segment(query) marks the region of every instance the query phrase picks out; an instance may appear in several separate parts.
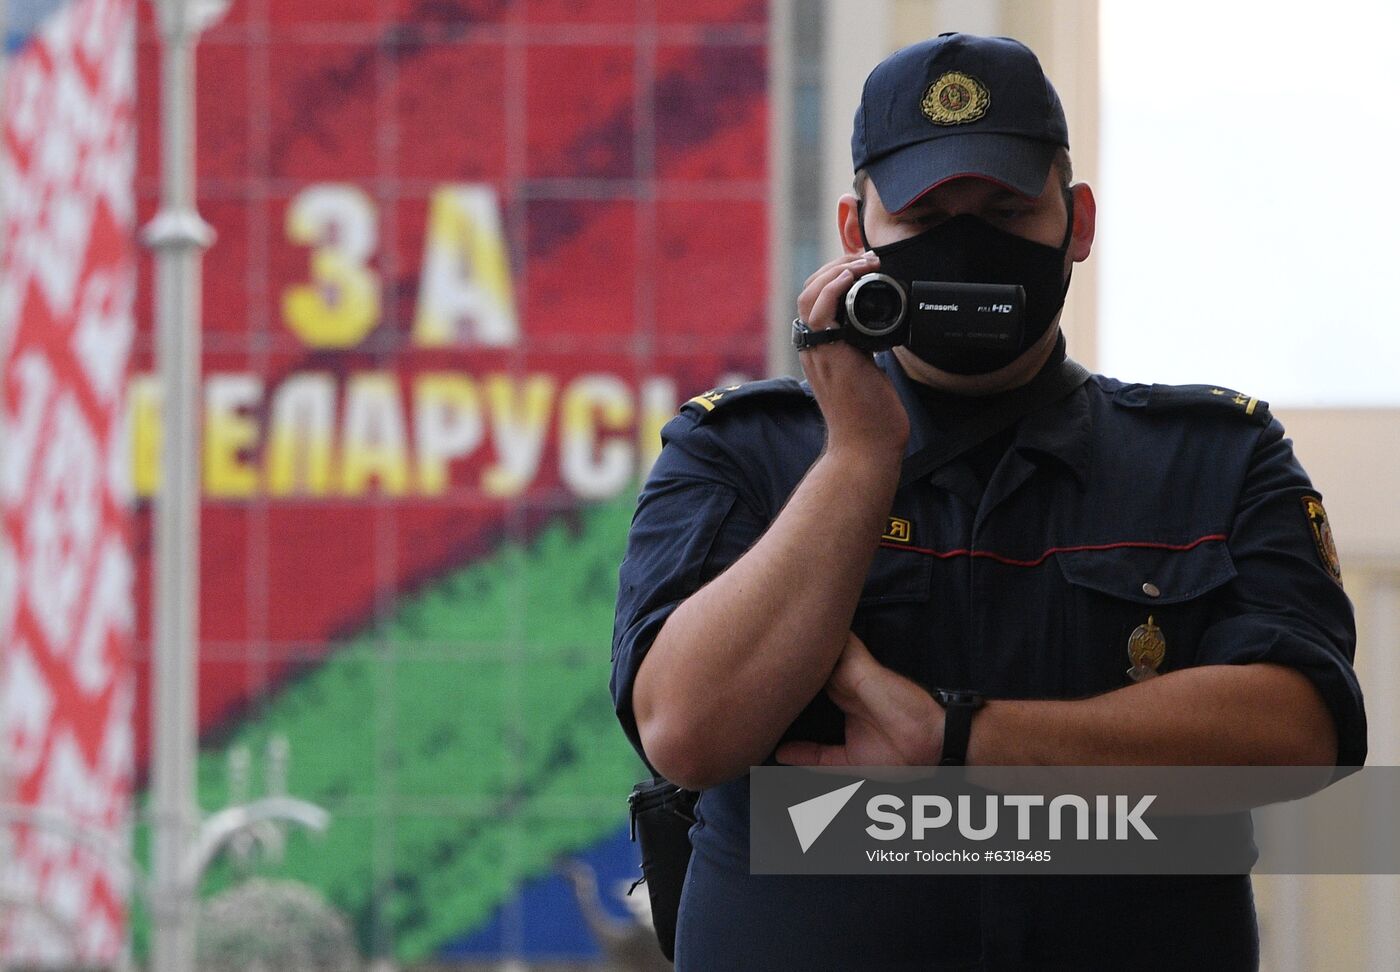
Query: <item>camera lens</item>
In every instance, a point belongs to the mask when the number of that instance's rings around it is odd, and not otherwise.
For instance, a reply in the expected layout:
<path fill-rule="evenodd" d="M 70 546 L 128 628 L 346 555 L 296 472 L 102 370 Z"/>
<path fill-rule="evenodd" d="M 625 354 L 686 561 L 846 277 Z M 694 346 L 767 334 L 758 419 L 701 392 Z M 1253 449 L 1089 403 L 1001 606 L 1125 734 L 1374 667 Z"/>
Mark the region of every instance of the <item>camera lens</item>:
<path fill-rule="evenodd" d="M 852 325 L 867 335 L 878 336 L 890 333 L 900 325 L 904 317 L 906 306 L 906 298 L 902 287 L 893 279 L 883 274 L 872 274 L 859 278 L 848 292 L 846 301 L 847 315 Z"/>

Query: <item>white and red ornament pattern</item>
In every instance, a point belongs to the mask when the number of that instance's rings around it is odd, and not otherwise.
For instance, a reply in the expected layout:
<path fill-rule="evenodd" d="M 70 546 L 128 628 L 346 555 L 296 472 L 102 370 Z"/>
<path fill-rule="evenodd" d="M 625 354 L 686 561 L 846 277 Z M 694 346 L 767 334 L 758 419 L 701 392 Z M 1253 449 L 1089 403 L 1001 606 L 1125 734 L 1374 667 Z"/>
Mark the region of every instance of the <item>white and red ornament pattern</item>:
<path fill-rule="evenodd" d="M 58 827 L 0 827 L 0 948 L 6 961 L 38 964 L 109 963 L 120 955 L 125 939 L 133 785 L 134 617 L 129 482 L 121 421 L 133 334 L 134 241 L 134 0 L 73 0 L 52 14 L 10 63 L 5 90 L 0 180 L 6 226 L 0 292 L 5 440 L 0 476 L 0 507 L 5 541 L 0 552 L 0 799 L 42 811 Z"/>

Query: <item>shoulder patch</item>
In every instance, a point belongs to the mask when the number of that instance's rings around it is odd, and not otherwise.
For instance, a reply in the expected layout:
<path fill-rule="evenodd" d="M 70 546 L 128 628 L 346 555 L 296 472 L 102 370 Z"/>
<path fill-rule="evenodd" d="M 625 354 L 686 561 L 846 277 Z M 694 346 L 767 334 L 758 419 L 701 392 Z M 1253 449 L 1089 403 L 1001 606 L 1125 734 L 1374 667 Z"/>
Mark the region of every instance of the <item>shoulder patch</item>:
<path fill-rule="evenodd" d="M 1271 419 L 1268 403 L 1253 396 L 1220 386 L 1206 385 L 1173 385 L 1155 384 L 1150 386 L 1130 385 L 1118 390 L 1113 399 L 1121 406 L 1155 412 L 1177 411 L 1201 414 L 1232 415 L 1254 425 L 1267 426 Z"/>
<path fill-rule="evenodd" d="M 1305 515 L 1309 525 L 1319 558 L 1326 569 L 1339 586 L 1343 583 L 1340 563 L 1327 515 L 1320 498 L 1314 495 L 1303 495 L 1301 499 Z"/>
<path fill-rule="evenodd" d="M 786 399 L 790 400 L 801 399 L 813 400 L 812 392 L 807 384 L 790 377 L 780 377 L 712 389 L 689 400 L 681 406 L 680 413 L 695 416 L 697 423 L 702 423 L 718 410 L 733 408 L 737 403 L 745 402 L 754 407 L 765 407 Z"/>

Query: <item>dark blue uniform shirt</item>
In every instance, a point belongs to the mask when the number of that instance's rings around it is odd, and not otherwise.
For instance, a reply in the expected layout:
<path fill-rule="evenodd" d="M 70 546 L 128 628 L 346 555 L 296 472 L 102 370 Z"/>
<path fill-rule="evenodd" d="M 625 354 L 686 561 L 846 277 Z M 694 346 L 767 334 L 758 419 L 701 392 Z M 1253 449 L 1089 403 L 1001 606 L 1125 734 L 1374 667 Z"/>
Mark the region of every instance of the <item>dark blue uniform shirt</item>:
<path fill-rule="evenodd" d="M 1129 684 L 1127 640 L 1150 616 L 1167 641 L 1160 672 L 1200 665 L 1269 662 L 1295 667 L 1317 687 L 1338 725 L 1338 764 L 1361 764 L 1367 751 L 1362 696 L 1352 667 L 1355 639 L 1352 613 L 1308 500 L 1318 496 L 1264 404 L 1219 388 L 1132 385 L 1096 375 L 1075 392 L 1021 420 L 994 466 L 965 455 L 900 487 L 851 626 L 880 661 L 923 685 L 978 689 L 993 698 L 1067 699 L 1110 691 Z M 1252 969 L 1257 962 L 1257 931 L 1248 877 L 875 876 L 791 877 L 748 874 L 748 777 L 703 792 L 678 928 L 678 969 Z M 680 602 L 739 558 L 767 528 L 824 446 L 825 425 L 808 388 L 789 378 L 712 393 L 688 403 L 663 431 L 664 448 L 641 494 L 621 575 L 611 682 L 618 718 L 640 754 L 630 692 L 638 667 L 668 615 Z M 892 355 L 879 356 L 911 416 L 910 456 L 943 433 Z M 842 713 L 822 694 L 806 707 L 782 738 L 839 742 L 844 731 Z"/>

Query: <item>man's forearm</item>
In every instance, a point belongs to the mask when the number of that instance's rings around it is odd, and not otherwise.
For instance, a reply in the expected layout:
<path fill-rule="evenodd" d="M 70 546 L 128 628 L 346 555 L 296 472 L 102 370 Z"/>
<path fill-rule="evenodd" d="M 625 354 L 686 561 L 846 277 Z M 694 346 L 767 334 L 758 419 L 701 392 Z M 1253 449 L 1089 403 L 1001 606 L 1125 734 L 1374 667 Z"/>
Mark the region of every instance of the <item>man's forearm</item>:
<path fill-rule="evenodd" d="M 1320 695 L 1303 675 L 1290 668 L 1263 663 L 1243 665 L 1214 665 L 1181 670 L 1091 698 L 1071 701 L 995 700 L 975 716 L 968 758 L 970 764 L 993 765 L 1330 765 L 1336 760 L 1336 727 Z"/>
<path fill-rule="evenodd" d="M 644 747 L 654 766 L 677 782 L 702 787 L 736 776 L 764 758 L 793 719 L 820 691 L 841 654 L 860 593 L 897 487 L 899 456 L 827 451 L 816 461 L 768 531 L 744 556 L 678 607 L 666 622 L 639 669 L 634 686 L 633 705 Z"/>

